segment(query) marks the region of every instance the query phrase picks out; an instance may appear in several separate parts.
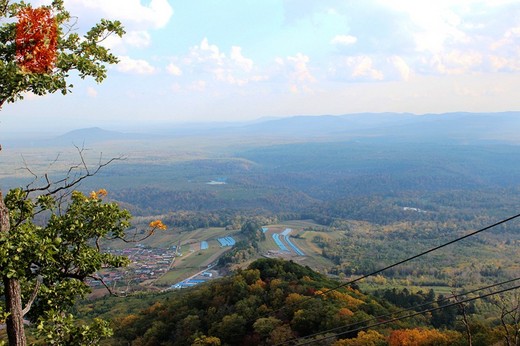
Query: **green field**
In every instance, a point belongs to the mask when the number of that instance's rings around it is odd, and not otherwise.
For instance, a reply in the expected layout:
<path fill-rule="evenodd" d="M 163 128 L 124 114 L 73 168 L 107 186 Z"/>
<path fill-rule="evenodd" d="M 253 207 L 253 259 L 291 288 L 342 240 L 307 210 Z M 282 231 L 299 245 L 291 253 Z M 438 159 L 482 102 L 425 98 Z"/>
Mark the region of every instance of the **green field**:
<path fill-rule="evenodd" d="M 169 271 L 152 282 L 154 286 L 163 287 L 172 285 L 187 278 L 204 269 L 210 264 L 215 262 L 222 254 L 231 249 L 230 247 L 222 248 L 216 238 L 231 236 L 238 242 L 241 238 L 238 230 L 228 230 L 224 228 L 212 227 L 180 232 L 175 230 L 162 231 L 142 242 L 144 246 L 151 248 L 159 248 L 164 249 L 181 244 L 180 252 L 181 256 L 176 257 Z M 309 266 L 324 274 L 333 264 L 322 256 L 319 250 L 312 242 L 312 237 L 308 234 L 330 234 L 325 232 L 312 232 L 303 230 L 309 228 L 320 229 L 319 225 L 311 221 L 288 221 L 280 224 L 268 225 L 269 230 L 266 234 L 266 240 L 259 243 L 260 251 L 257 258 L 261 257 L 269 252 L 276 252 L 280 250 L 272 238 L 272 233 L 282 233 L 287 227 L 292 229 L 291 235 L 295 236 L 300 235 L 304 238 L 290 238 L 293 243 L 304 252 L 306 256 L 299 256 L 293 253 L 280 256 L 292 260 L 301 264 Z M 129 247 L 125 242 L 111 245 L 112 248 L 120 248 Z M 208 242 L 208 249 L 200 250 L 200 244 L 203 240 Z M 243 262 L 242 267 L 248 264 Z"/>

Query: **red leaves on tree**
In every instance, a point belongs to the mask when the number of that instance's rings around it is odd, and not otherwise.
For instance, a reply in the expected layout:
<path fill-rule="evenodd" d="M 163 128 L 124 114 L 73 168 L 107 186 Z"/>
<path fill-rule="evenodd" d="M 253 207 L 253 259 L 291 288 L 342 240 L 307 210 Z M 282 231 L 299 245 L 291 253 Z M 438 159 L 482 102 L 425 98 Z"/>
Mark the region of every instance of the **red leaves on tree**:
<path fill-rule="evenodd" d="M 50 10 L 44 7 L 36 8 L 27 7 L 20 10 L 18 14 L 18 20 L 16 34 L 16 60 L 21 69 L 27 72 L 34 73 L 47 73 L 51 71 L 54 65 L 56 59 L 57 37 L 57 23 Z"/>

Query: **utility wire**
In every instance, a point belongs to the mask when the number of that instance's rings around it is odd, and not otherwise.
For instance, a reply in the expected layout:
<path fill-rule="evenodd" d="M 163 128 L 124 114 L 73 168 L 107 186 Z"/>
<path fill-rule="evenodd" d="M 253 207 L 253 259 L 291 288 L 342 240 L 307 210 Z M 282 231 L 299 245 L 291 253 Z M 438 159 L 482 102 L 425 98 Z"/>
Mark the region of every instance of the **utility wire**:
<path fill-rule="evenodd" d="M 459 301 L 439 307 L 428 309 L 418 312 L 403 316 L 398 317 L 384 321 L 379 322 L 368 326 L 358 328 L 335 334 L 331 336 L 327 336 L 320 339 L 307 341 L 296 344 L 299 346 L 306 345 L 337 337 L 345 334 L 357 332 L 366 329 L 371 328 L 409 318 L 426 313 L 435 311 L 458 305 L 472 301 L 485 298 L 494 295 L 502 293 L 520 288 L 520 285 L 508 288 L 471 298 Z M 300 338 L 292 341 L 297 341 L 304 338 Z"/>
<path fill-rule="evenodd" d="M 320 292 L 320 295 L 325 295 L 340 288 L 347 286 L 371 276 L 378 274 L 389 269 L 405 263 L 440 249 L 457 242 L 478 234 L 502 224 L 506 223 L 512 220 L 520 217 L 520 213 L 515 215 L 497 222 L 493 224 L 480 229 L 455 239 L 443 244 L 430 249 L 408 258 L 387 266 L 383 268 L 349 281 L 336 286 L 327 290 Z M 299 302 L 301 303 L 314 298 L 316 296 L 312 296 Z M 284 309 L 284 307 L 277 311 Z"/>
<path fill-rule="evenodd" d="M 295 338 L 273 345 L 278 346 L 284 345 L 303 338 L 307 339 L 316 336 L 331 332 L 335 332 L 342 329 L 355 327 L 355 326 L 383 318 L 390 317 L 396 314 L 399 314 L 410 311 L 436 303 L 438 304 L 451 299 L 485 290 L 510 283 L 520 280 L 520 277 L 493 284 L 457 294 L 455 294 L 436 300 L 393 312 L 386 314 L 377 316 L 367 319 L 346 325 L 338 327 L 323 331 L 300 338 Z"/>
<path fill-rule="evenodd" d="M 493 224 L 480 229 L 435 247 L 425 251 L 418 254 L 395 263 L 387 266 L 383 268 L 349 281 L 341 284 L 329 289 L 323 291 L 318 295 L 325 295 L 333 291 L 336 291 L 341 288 L 347 286 L 371 276 L 378 274 L 384 271 L 397 266 L 405 263 L 440 249 L 457 242 L 478 234 L 495 227 L 513 220 L 520 217 L 520 213 L 505 219 L 503 219 Z M 317 295 L 315 296 L 310 296 L 297 302 L 299 304 L 303 303 L 310 300 L 315 299 Z M 273 311 L 269 314 L 275 314 L 287 308 L 287 305 L 286 305 Z"/>

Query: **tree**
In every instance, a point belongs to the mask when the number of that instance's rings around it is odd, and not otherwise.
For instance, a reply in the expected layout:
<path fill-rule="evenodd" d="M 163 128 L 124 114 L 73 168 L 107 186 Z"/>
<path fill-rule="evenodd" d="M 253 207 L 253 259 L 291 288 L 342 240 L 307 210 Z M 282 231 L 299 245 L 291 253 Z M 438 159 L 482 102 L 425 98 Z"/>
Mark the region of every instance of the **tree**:
<path fill-rule="evenodd" d="M 443 332 L 433 329 L 422 329 L 416 328 L 414 329 L 393 330 L 387 340 L 390 346 L 415 346 L 446 345 L 452 345 L 462 338 L 458 332 L 450 331 Z"/>
<path fill-rule="evenodd" d="M 126 260 L 100 252 L 99 239 L 107 237 L 121 237 L 130 215 L 115 204 L 103 202 L 100 193 L 87 197 L 77 192 L 71 195 L 66 193 L 84 178 L 91 175 L 88 171 L 71 182 L 68 178 L 38 189 L 17 189 L 9 192 L 4 200 L 0 191 L 0 273 L 2 284 L 0 295 L 5 298 L 5 306 L 0 311 L 6 320 L 9 345 L 26 345 L 23 318 L 32 309 L 32 318 L 38 320 L 38 332 L 49 335 L 49 344 L 61 337 L 71 344 L 90 343 L 94 341 L 85 337 L 82 342 L 73 335 L 92 334 L 71 327 L 72 318 L 62 312 L 75 301 L 76 296 L 85 294 L 87 288 L 83 280 L 105 266 L 122 266 Z M 0 110 L 4 104 L 23 99 L 24 93 L 31 92 L 39 96 L 59 91 L 63 94 L 70 92 L 72 85 L 66 81 L 73 70 L 82 78 L 91 77 L 100 83 L 106 76 L 106 64 L 116 63 L 118 59 L 99 43 L 113 33 L 121 36 L 124 32 L 120 22 L 101 20 L 82 37 L 76 32 L 71 15 L 64 9 L 63 0 L 54 0 L 51 5 L 35 8 L 23 1 L 15 2 L 0 0 Z M 33 221 L 36 214 L 45 215 L 49 220 L 46 226 L 39 226 Z M 98 335 L 108 333 L 106 326 L 99 322 L 89 330 L 96 330 Z"/>
<path fill-rule="evenodd" d="M 500 310 L 500 323 L 504 340 L 506 345 L 520 345 L 520 293 L 514 290 L 513 292 L 500 295 L 500 296 L 492 302 Z"/>
<path fill-rule="evenodd" d="M 70 92 L 73 85 L 68 83 L 67 79 L 72 71 L 76 71 L 81 78 L 92 77 L 99 83 L 106 78 L 106 64 L 113 64 L 118 62 L 117 58 L 104 47 L 100 43 L 112 34 L 123 35 L 124 31 L 119 21 L 102 20 L 92 28 L 82 37 L 76 32 L 71 15 L 64 9 L 63 0 L 54 0 L 50 6 L 44 6 L 35 9 L 23 2 L 12 3 L 8 0 L 0 0 L 0 23 L 4 22 L 0 27 L 0 108 L 6 103 L 14 102 L 23 99 L 23 93 L 31 92 L 37 95 L 43 95 L 59 91 L 63 94 Z M 18 18 L 17 21 L 4 21 L 8 18 Z"/>
<path fill-rule="evenodd" d="M 10 345 L 24 344 L 23 316 L 26 316 L 37 325 L 36 334 L 50 343 L 82 345 L 90 345 L 93 341 L 111 334 L 105 321 L 97 320 L 90 326 L 75 326 L 73 316 L 66 311 L 74 305 L 77 297 L 83 297 L 91 290 L 84 280 L 88 278 L 102 281 L 95 273 L 103 268 L 125 266 L 128 262 L 126 257 L 103 252 L 100 243 L 105 239 L 125 239 L 125 231 L 129 228 L 130 212 L 121 209 L 116 202 L 105 202 L 106 191 L 102 189 L 87 196 L 77 191 L 69 191 L 73 187 L 83 175 L 67 184 L 39 189 L 13 189 L 6 195 L 4 208 L 8 210 L 10 228 L 9 232 L 0 232 L 0 274 L 4 280 L 4 285 L 0 289 L 0 294 L 5 294 L 5 310 L 8 329 Z M 152 235 L 155 230 L 166 228 L 161 221 L 152 221 L 149 226 L 149 231 L 139 241 Z M 43 226 L 35 222 L 35 216 L 44 214 L 46 221 Z M 23 319 L 18 326 L 13 316 Z"/>
<path fill-rule="evenodd" d="M 360 331 L 356 338 L 339 340 L 332 345 L 334 346 L 378 346 L 387 345 L 386 339 L 383 335 L 378 332 L 374 330 L 370 330 L 366 331 Z"/>

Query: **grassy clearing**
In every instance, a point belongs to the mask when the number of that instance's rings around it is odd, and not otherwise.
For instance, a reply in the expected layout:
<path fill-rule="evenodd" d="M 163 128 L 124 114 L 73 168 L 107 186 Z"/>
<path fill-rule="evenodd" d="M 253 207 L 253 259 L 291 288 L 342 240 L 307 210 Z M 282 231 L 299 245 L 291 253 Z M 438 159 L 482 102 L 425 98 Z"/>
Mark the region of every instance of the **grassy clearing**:
<path fill-rule="evenodd" d="M 193 268 L 176 268 L 172 270 L 171 270 L 159 279 L 156 282 L 157 285 L 171 285 L 175 283 L 179 282 L 189 277 L 194 274 Z"/>

